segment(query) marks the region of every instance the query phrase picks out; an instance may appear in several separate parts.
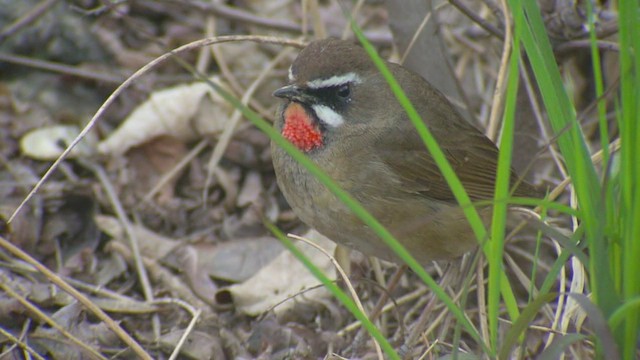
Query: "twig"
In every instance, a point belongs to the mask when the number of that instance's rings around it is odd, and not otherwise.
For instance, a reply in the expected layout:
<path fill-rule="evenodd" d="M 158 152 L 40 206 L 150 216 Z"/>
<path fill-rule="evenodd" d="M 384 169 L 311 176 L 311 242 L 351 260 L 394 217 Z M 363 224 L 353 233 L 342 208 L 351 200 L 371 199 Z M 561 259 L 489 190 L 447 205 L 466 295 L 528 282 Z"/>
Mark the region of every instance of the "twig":
<path fill-rule="evenodd" d="M 61 278 L 72 286 L 87 293 L 92 296 L 96 295 L 112 299 L 133 303 L 144 303 L 140 301 L 111 290 L 101 285 L 90 284 L 67 276 L 62 276 Z M 33 267 L 18 261 L 14 259 L 14 263 L 7 266 L 14 272 L 26 275 L 27 276 L 32 276 L 32 274 L 38 273 L 38 270 L 33 268 Z"/>
<path fill-rule="evenodd" d="M 484 270 L 484 258 L 479 255 L 476 270 L 476 286 L 477 290 L 476 292 L 477 296 L 478 316 L 478 320 L 480 327 L 480 331 L 484 340 L 488 341 L 490 338 L 489 333 L 489 329 L 487 313 L 486 309 L 487 309 L 486 299 L 487 297 L 484 284 L 485 283 Z"/>
<path fill-rule="evenodd" d="M 500 39 L 503 39 L 505 35 L 503 31 L 481 17 L 476 13 L 472 11 L 464 4 L 459 0 L 449 0 L 450 4 L 455 7 L 477 24 L 484 29 L 490 34 Z"/>
<path fill-rule="evenodd" d="M 153 292 L 146 269 L 143 263 L 139 247 L 139 242 L 136 234 L 133 230 L 131 224 L 114 188 L 102 166 L 85 161 L 82 161 L 85 166 L 94 172 L 106 192 L 111 204 L 115 211 L 119 220 L 122 225 L 129 240 L 129 243 L 133 253 L 135 268 L 144 294 L 145 300 L 150 301 L 154 300 Z M 152 328 L 157 340 L 160 335 L 160 319 L 157 313 L 154 313 L 152 317 Z"/>
<path fill-rule="evenodd" d="M 151 356 L 127 333 L 112 319 L 89 299 L 84 295 L 71 286 L 61 278 L 28 254 L 0 236 L 0 247 L 5 249 L 18 258 L 30 264 L 45 276 L 46 278 L 76 299 L 97 317 L 101 320 L 125 343 L 130 346 L 135 353 L 141 358 L 151 360 Z"/>
<path fill-rule="evenodd" d="M 371 312 L 370 318 L 373 322 L 380 315 L 385 307 L 387 300 L 390 299 L 390 293 L 393 291 L 400 281 L 402 276 L 406 271 L 408 265 L 404 264 L 394 272 L 389 280 L 386 285 L 386 291 L 383 292 Z"/>
<path fill-rule="evenodd" d="M 102 4 L 95 7 L 96 8 L 85 10 L 85 9 L 75 5 L 70 5 L 71 9 L 80 13 L 86 17 L 97 17 L 102 15 L 108 11 L 114 11 L 114 12 L 118 11 L 117 7 L 122 4 L 128 3 L 130 0 L 112 0 L 108 1 L 102 1 Z"/>
<path fill-rule="evenodd" d="M 428 287 L 422 287 L 408 294 L 402 296 L 392 303 L 387 304 L 383 307 L 382 312 L 384 313 L 388 312 L 397 306 L 402 305 L 421 297 L 428 292 Z M 342 329 L 337 332 L 337 336 L 345 336 L 349 332 L 353 331 L 361 327 L 361 321 L 355 321 L 345 326 L 343 329 Z"/>
<path fill-rule="evenodd" d="M 344 282 L 356 305 L 361 312 L 366 316 L 367 315 L 357 293 L 354 288 L 350 280 L 340 265 L 332 255 L 312 241 L 296 235 L 292 234 L 288 234 L 289 237 L 302 241 L 307 244 L 318 250 L 326 256 L 331 262 L 339 273 Z M 376 339 L 372 337 L 379 359 L 384 359 L 381 348 Z"/>
<path fill-rule="evenodd" d="M 548 197 L 550 200 L 554 200 L 563 192 L 565 187 L 571 183 L 572 177 L 566 176 L 564 180 L 557 185 L 549 194 Z M 620 149 L 621 145 L 619 138 L 609 144 L 609 150 L 612 154 Z M 603 157 L 603 151 L 599 150 L 591 156 L 591 159 L 594 164 L 601 162 Z M 537 207 L 534 211 L 538 210 Z"/>
<path fill-rule="evenodd" d="M 135 267 L 138 274 L 145 298 L 146 301 L 154 301 L 154 296 L 146 270 L 143 263 L 136 234 L 132 227 L 127 215 L 105 171 L 101 166 L 85 162 L 84 165 L 91 170 L 92 170 L 102 185 L 120 222 L 124 229 L 130 244 L 133 254 Z"/>
<path fill-rule="evenodd" d="M 188 326 L 179 340 L 174 350 L 168 360 L 173 360 L 177 358 L 180 353 L 180 351 L 184 344 L 185 344 L 188 337 L 191 333 L 200 317 L 202 310 L 197 309 L 193 317 Z"/>
<path fill-rule="evenodd" d="M 190 0 L 186 2 L 182 1 L 174 1 L 182 6 L 188 6 L 224 18 L 250 24 L 293 33 L 302 33 L 302 28 L 298 24 L 288 21 L 283 21 L 265 17 L 261 17 L 244 10 L 236 8 L 217 2 L 207 2 Z"/>
<path fill-rule="evenodd" d="M 358 14 L 362 8 L 365 2 L 365 0 L 358 0 L 354 6 L 353 7 L 350 14 L 349 15 L 351 19 L 355 20 Z M 351 23 L 352 22 L 348 21 L 344 28 L 341 36 L 340 37 L 342 40 L 347 39 L 348 36 L 351 32 L 352 26 L 351 28 Z M 345 6 L 342 3 L 338 2 L 341 6 Z"/>
<path fill-rule="evenodd" d="M 2 335 L 12 342 L 17 346 L 27 352 L 37 360 L 46 360 L 29 346 L 29 345 L 17 338 L 7 331 L 0 327 L 0 335 Z M 0 354 L 0 358 L 2 358 L 12 350 L 9 349 Z"/>
<path fill-rule="evenodd" d="M 303 0 L 303 2 L 308 8 L 308 12 L 311 17 L 314 34 L 317 39 L 323 39 L 327 37 L 327 30 L 323 22 L 319 9 L 318 0 Z"/>
<path fill-rule="evenodd" d="M 183 6 L 190 6 L 203 11 L 228 19 L 287 32 L 298 34 L 311 34 L 314 30 L 305 26 L 301 26 L 293 22 L 277 20 L 258 16 L 249 12 L 218 3 L 214 2 L 207 2 L 191 0 L 192 1 L 172 1 Z M 387 45 L 392 44 L 393 40 L 389 33 L 382 34 L 375 32 L 365 32 L 365 35 L 372 43 L 380 45 Z M 328 33 L 329 36 L 340 37 L 341 33 Z"/>
<path fill-rule="evenodd" d="M 166 60 L 176 55 L 202 47 L 219 43 L 239 41 L 251 41 L 297 47 L 301 48 L 305 45 L 297 41 L 268 36 L 244 35 L 236 35 L 232 36 L 223 36 L 198 40 L 187 44 L 166 53 L 153 60 L 141 68 L 124 81 L 106 100 L 76 138 L 72 141 L 59 157 L 54 162 L 15 210 L 7 221 L 8 225 L 12 222 L 25 205 L 39 190 L 61 163 L 65 159 L 66 159 L 72 150 L 87 134 L 91 130 L 106 111 L 109 106 L 113 104 L 119 95 L 136 80 Z"/>
<path fill-rule="evenodd" d="M 44 0 L 33 8 L 28 12 L 11 24 L 5 27 L 0 33 L 0 44 L 3 42 L 9 37 L 14 34 L 22 28 L 32 23 L 38 19 L 42 15 L 52 7 L 58 0 Z"/>
<path fill-rule="evenodd" d="M 201 315 L 202 311 L 201 309 L 197 309 L 192 306 L 188 303 L 179 299 L 171 298 L 165 298 L 161 299 L 157 299 L 154 303 L 159 304 L 175 304 L 183 308 L 191 314 L 192 318 L 189 324 L 180 338 L 173 351 L 168 360 L 173 360 L 177 358 L 188 337 L 192 332 L 195 326 Z"/>
<path fill-rule="evenodd" d="M 203 310 L 208 316 L 212 315 L 211 307 L 218 305 L 211 300 L 208 302 L 194 294 L 194 291 L 186 284 L 184 280 L 175 275 L 160 264 L 155 260 L 143 256 L 142 259 L 147 270 L 152 279 L 157 283 L 161 283 L 173 294 L 183 299 L 187 300 L 189 304 Z M 133 257 L 131 253 L 131 249 L 120 241 L 109 242 L 109 250 L 116 252 L 124 257 L 129 263 Z M 157 299 L 153 301 L 155 303 L 160 300 Z"/>
<path fill-rule="evenodd" d="M 438 315 L 434 320 L 429 322 L 429 317 L 436 308 L 436 302 L 439 298 L 433 295 L 414 324 L 402 348 L 406 351 L 416 343 L 422 334 L 428 335 L 439 325 L 444 317 L 450 313 L 449 308 L 444 306 Z M 448 287 L 448 283 L 452 280 L 454 273 L 453 267 L 448 267 L 444 272 L 439 282 L 443 288 Z M 452 297 L 452 301 L 458 301 L 462 295 L 464 288 Z M 428 322 L 430 325 L 427 329 L 423 329 Z"/>
<path fill-rule="evenodd" d="M 224 55 L 224 51 L 218 47 L 210 47 L 210 49 L 206 49 L 208 53 L 213 55 L 223 77 L 229 84 L 237 96 L 240 94 L 244 94 L 246 90 L 244 89 L 231 70 Z M 260 113 L 261 116 L 268 118 L 272 116 L 272 111 L 265 108 L 262 104 L 252 97 L 249 100 L 249 105 Z M 212 16 L 207 22 L 206 31 L 206 37 L 219 36 L 215 31 L 215 20 Z"/>
<path fill-rule="evenodd" d="M 502 0 L 501 3 L 505 21 L 505 31 L 503 44 L 503 48 L 500 65 L 495 87 L 487 131 L 487 136 L 494 141 L 496 140 L 500 121 L 499 120 L 502 113 L 502 106 L 504 98 L 504 92 L 506 88 L 507 76 L 506 76 L 509 66 L 509 61 L 512 55 L 512 37 L 511 20 L 508 12 L 508 8 L 504 0 Z"/>
<path fill-rule="evenodd" d="M 416 42 L 418 38 L 422 33 L 423 30 L 431 18 L 432 12 L 433 14 L 434 9 L 430 9 L 428 13 L 425 16 L 423 20 L 418 27 L 414 33 L 412 37 L 410 42 L 404 52 L 399 62 L 401 64 L 403 64 Z"/>
<path fill-rule="evenodd" d="M 13 54 L 4 53 L 0 53 L 0 62 L 6 62 L 28 67 L 74 76 L 91 80 L 99 81 L 110 84 L 120 84 L 126 78 L 82 69 L 76 67 L 49 61 L 41 60 Z"/>
<path fill-rule="evenodd" d="M 530 105 L 533 112 L 540 131 L 540 133 L 547 144 L 551 144 L 552 137 L 547 130 L 545 123 L 546 121 L 543 115 L 543 110 L 536 95 L 537 93 L 532 80 L 529 75 L 528 68 L 523 59 L 521 58 L 519 62 L 520 73 L 528 96 Z M 560 155 L 553 146 L 548 145 L 549 152 L 561 175 L 566 178 L 567 174 L 560 158 Z M 534 162 L 529 163 L 523 174 L 527 173 Z"/>
<path fill-rule="evenodd" d="M 384 281 L 380 281 L 382 289 L 384 290 L 371 311 L 369 317 L 372 322 L 376 321 L 379 316 L 386 314 L 383 310 L 387 302 L 391 298 L 390 294 L 395 288 L 400 281 L 402 276 L 406 271 L 408 265 L 404 264 L 393 273 L 385 287 Z M 359 331 L 354 338 L 353 343 L 356 344 L 362 341 L 362 340 L 366 334 L 365 329 L 361 327 Z M 372 263 L 374 270 L 377 273 L 375 264 L 378 264 L 377 268 L 380 267 L 378 259 L 372 258 L 377 261 Z M 396 302 L 393 298 L 390 306 L 396 306 Z M 384 317 L 381 317 L 381 323 L 384 323 Z"/>
<path fill-rule="evenodd" d="M 565 42 L 559 45 L 554 48 L 554 52 L 556 56 L 560 56 L 565 54 L 570 53 L 577 49 L 588 49 L 591 45 L 591 39 L 583 39 L 581 40 L 574 40 Z M 620 48 L 619 44 L 611 41 L 599 40 L 595 42 L 598 48 L 598 49 L 608 51 L 619 52 Z"/>
<path fill-rule="evenodd" d="M 204 48 L 208 55 L 212 55 L 219 69 L 219 71 L 222 76 L 233 90 L 236 95 L 245 93 L 243 88 L 234 74 L 233 74 L 223 53 L 218 47 Z M 206 33 L 206 37 L 210 37 L 219 35 L 215 31 L 215 18 L 210 16 L 207 20 L 206 28 L 205 29 Z"/>
<path fill-rule="evenodd" d="M 207 166 L 207 175 L 203 189 L 203 202 L 208 196 L 208 190 L 213 178 L 214 171 L 222 157 L 233 135 L 235 134 L 236 128 L 242 118 L 242 114 L 237 108 L 232 115 L 221 135 L 220 135 Z M 274 67 L 288 55 L 288 49 L 286 49 L 281 52 L 271 61 L 267 65 L 259 75 L 246 90 L 241 99 L 242 104 L 246 105 L 260 84 L 265 80 L 267 76 Z"/>
<path fill-rule="evenodd" d="M 103 360 L 107 360 L 107 358 L 102 355 L 96 350 L 82 341 L 72 334 L 70 333 L 60 325 L 21 295 L 15 292 L 11 287 L 7 285 L 9 281 L 4 275 L 0 275 L 0 289 L 1 289 L 19 302 L 28 310 L 34 314 L 38 318 L 57 330 L 72 342 L 80 347 L 95 358 Z"/>
<path fill-rule="evenodd" d="M 150 203 L 153 197 L 170 181 L 176 176 L 202 151 L 210 144 L 210 139 L 203 139 L 192 149 L 171 169 L 168 172 L 164 173 L 154 186 L 143 198 L 143 202 Z"/>

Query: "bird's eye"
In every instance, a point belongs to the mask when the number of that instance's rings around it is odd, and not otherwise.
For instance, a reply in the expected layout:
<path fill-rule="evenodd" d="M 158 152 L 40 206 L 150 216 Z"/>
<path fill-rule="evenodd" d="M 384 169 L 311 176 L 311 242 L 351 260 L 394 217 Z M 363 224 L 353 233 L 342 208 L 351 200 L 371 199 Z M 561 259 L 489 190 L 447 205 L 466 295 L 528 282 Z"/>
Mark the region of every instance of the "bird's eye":
<path fill-rule="evenodd" d="M 349 97 L 350 95 L 351 90 L 349 84 L 343 84 L 342 86 L 341 84 L 337 90 L 337 95 L 341 98 L 345 99 Z"/>

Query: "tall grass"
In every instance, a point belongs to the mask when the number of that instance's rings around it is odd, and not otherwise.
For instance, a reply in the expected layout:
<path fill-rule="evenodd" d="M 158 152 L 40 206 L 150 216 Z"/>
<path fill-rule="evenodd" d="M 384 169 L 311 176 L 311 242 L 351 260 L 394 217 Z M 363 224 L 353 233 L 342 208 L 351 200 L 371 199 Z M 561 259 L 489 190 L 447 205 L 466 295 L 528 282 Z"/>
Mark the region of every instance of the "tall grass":
<path fill-rule="evenodd" d="M 523 339 L 529 324 L 541 307 L 567 295 L 550 293 L 562 269 L 573 256 L 588 269 L 590 300 L 596 307 L 591 307 L 586 299 L 573 294 L 585 308 L 598 310 L 586 314 L 594 320 L 597 347 L 600 356 L 611 356 L 618 352 L 626 359 L 634 359 L 636 355 L 640 321 L 640 129 L 638 107 L 640 103 L 640 34 L 638 1 L 620 0 L 620 95 L 616 105 L 616 118 L 621 144 L 619 154 L 615 155 L 606 150 L 610 142 L 604 103 L 598 105 L 601 145 L 604 149 L 604 168 L 598 168 L 592 163 L 590 147 L 583 133 L 574 107 L 567 93 L 536 1 L 509 0 L 515 34 L 508 70 L 509 79 L 507 86 L 492 228 L 487 231 L 459 180 L 433 137 L 383 62 L 357 28 L 355 32 L 402 104 L 438 165 L 468 219 L 479 241 L 486 244 L 482 249 L 489 262 L 489 273 L 487 309 L 490 321 L 489 339 L 482 338 L 462 310 L 376 219 L 303 154 L 285 140 L 258 116 L 220 89 L 221 94 L 243 111 L 245 116 L 302 164 L 369 226 L 407 263 L 449 309 L 464 329 L 490 358 L 512 356 L 512 346 Z M 509 169 L 510 165 L 519 64 L 525 56 L 532 69 L 550 126 L 554 133 L 564 166 L 571 178 L 571 188 L 577 199 L 577 209 L 563 211 L 568 215 L 577 216 L 579 226 L 570 238 L 538 290 L 530 289 L 528 303 L 517 306 L 502 260 L 504 232 L 509 190 Z M 329 286 L 338 299 L 347 305 L 357 318 L 364 321 L 368 329 L 382 344 L 389 357 L 396 358 L 397 354 L 335 286 Z M 596 94 L 599 98 L 603 93 L 603 75 L 598 54 L 593 20 L 590 16 L 591 38 Z M 500 304 L 505 304 L 513 324 L 507 336 L 501 338 L 498 323 Z M 558 354 L 574 342 L 584 340 L 584 335 L 577 334 L 565 338 L 545 354 Z M 562 211 L 567 208 L 544 201 L 524 201 Z"/>
<path fill-rule="evenodd" d="M 497 294 L 501 291 L 505 303 L 512 302 L 500 261 L 503 249 L 505 203 L 497 200 L 505 198 L 509 191 L 508 174 L 512 141 L 517 70 L 520 35 L 525 53 L 534 73 L 551 127 L 554 133 L 577 200 L 578 218 L 582 236 L 573 238 L 586 245 L 588 256 L 575 253 L 588 269 L 591 300 L 602 314 L 590 314 L 599 337 L 595 339 L 601 356 L 615 356 L 617 351 L 626 359 L 636 359 L 640 320 L 640 117 L 639 111 L 640 97 L 640 10 L 637 0 L 620 1 L 620 70 L 621 84 L 616 119 L 620 134 L 619 167 L 609 168 L 609 135 L 604 103 L 597 104 L 604 165 L 600 170 L 592 163 L 589 147 L 578 121 L 575 109 L 565 89 L 539 9 L 535 1 L 510 0 L 515 32 L 514 55 L 511 60 L 509 90 L 506 103 L 501 145 L 500 166 L 496 188 L 496 199 L 492 235 L 484 251 L 489 260 L 488 305 L 490 324 L 490 349 L 487 355 L 492 356 L 498 352 L 498 325 L 490 320 L 497 317 Z M 450 169 L 434 140 L 380 60 L 361 36 L 357 33 L 408 114 L 452 189 L 460 205 L 464 208 L 478 238 L 483 239 L 486 233 L 479 222 L 460 183 Z M 602 99 L 604 81 L 598 54 L 594 28 L 593 9 L 588 7 L 597 98 Z M 544 304 L 541 300 L 554 299 L 544 290 L 524 308 L 530 312 Z M 607 319 L 609 328 L 597 321 L 600 315 Z M 509 312 L 513 321 L 518 324 L 518 312 Z M 613 332 L 615 344 L 609 344 L 608 332 Z M 526 327 L 515 327 L 511 330 L 524 331 Z M 583 299 L 578 302 L 587 307 Z"/>
<path fill-rule="evenodd" d="M 619 109 L 617 117 L 621 143 L 619 171 L 605 177 L 605 181 L 613 187 L 609 194 L 614 198 L 606 202 L 608 206 L 605 210 L 608 219 L 615 219 L 606 228 L 606 256 L 614 266 L 593 271 L 608 273 L 613 280 L 613 292 L 609 293 L 599 291 L 597 301 L 609 318 L 609 325 L 613 328 L 617 344 L 619 345 L 624 358 L 631 359 L 637 354 L 637 349 L 640 321 L 640 234 L 640 74 L 640 19 L 640 7 L 637 1 L 624 0 L 619 2 L 620 60 L 620 76 L 621 80 Z M 612 320 L 623 319 L 621 324 Z"/>
<path fill-rule="evenodd" d="M 620 98 L 617 103 L 616 119 L 621 141 L 619 167 L 611 168 L 609 158 L 608 124 L 605 118 L 604 103 L 598 104 L 598 111 L 601 140 L 604 156 L 604 166 L 599 175 L 592 161 L 573 107 L 563 86 L 536 2 L 512 0 L 511 5 L 515 12 L 524 11 L 527 20 L 515 24 L 524 29 L 523 44 L 535 74 L 552 128 L 558 136 L 558 145 L 569 173 L 578 203 L 580 226 L 584 228 L 584 238 L 589 254 L 587 262 L 591 299 L 609 322 L 617 346 L 624 359 L 636 359 L 640 312 L 638 308 L 638 298 L 640 294 L 640 180 L 640 117 L 638 106 L 640 99 L 640 59 L 637 54 L 640 49 L 640 15 L 638 2 L 634 0 L 623 0 L 619 1 L 620 81 Z M 589 14 L 596 95 L 599 99 L 603 93 L 603 78 L 594 33 L 593 8 Z M 618 323 L 621 311 L 625 313 L 623 323 Z"/>

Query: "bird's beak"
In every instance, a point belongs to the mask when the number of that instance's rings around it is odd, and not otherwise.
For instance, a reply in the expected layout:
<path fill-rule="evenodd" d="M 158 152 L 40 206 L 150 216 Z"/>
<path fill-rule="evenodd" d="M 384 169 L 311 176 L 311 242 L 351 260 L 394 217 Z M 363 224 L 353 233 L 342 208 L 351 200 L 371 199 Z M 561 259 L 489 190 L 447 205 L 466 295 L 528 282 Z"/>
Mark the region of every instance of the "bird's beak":
<path fill-rule="evenodd" d="M 281 88 L 277 90 L 273 93 L 273 96 L 299 102 L 306 103 L 311 100 L 307 94 L 299 87 L 295 85 L 289 85 Z"/>
<path fill-rule="evenodd" d="M 298 86 L 293 85 L 289 85 L 278 89 L 273 93 L 273 96 L 281 98 L 290 99 L 292 99 L 302 94 Z"/>

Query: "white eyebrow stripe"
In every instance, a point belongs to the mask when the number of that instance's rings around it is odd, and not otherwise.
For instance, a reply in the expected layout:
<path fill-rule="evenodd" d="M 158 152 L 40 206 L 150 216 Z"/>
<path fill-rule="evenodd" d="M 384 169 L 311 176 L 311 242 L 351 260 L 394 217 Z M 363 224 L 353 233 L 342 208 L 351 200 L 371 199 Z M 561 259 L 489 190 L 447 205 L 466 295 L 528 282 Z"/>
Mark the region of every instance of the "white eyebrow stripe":
<path fill-rule="evenodd" d="M 342 75 L 333 76 L 329 78 L 325 79 L 319 79 L 313 80 L 307 83 L 307 86 L 312 89 L 324 88 L 329 87 L 336 86 L 349 83 L 358 83 L 362 82 L 361 78 L 357 74 L 350 72 Z"/>
<path fill-rule="evenodd" d="M 334 128 L 341 126 L 344 122 L 344 118 L 339 114 L 329 107 L 325 105 L 315 104 L 311 106 L 319 120 L 330 126 Z"/>
<path fill-rule="evenodd" d="M 293 76 L 292 67 L 291 65 L 288 70 L 288 78 L 289 82 L 293 82 L 295 81 L 295 77 Z"/>

